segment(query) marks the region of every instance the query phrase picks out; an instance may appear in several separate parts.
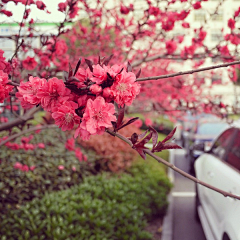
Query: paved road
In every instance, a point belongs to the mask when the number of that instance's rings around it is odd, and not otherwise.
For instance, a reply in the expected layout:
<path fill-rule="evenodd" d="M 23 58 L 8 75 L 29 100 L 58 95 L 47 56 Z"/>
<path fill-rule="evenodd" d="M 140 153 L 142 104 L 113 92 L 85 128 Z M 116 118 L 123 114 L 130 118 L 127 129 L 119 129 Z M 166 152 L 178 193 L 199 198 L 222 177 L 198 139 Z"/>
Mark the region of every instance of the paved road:
<path fill-rule="evenodd" d="M 186 178 L 179 174 L 174 172 L 173 175 L 174 183 L 174 187 L 172 193 L 173 215 L 173 240 L 206 240 L 200 223 L 197 222 L 194 217 L 195 192 L 195 183 Z M 174 164 L 179 168 L 185 171 L 189 171 L 189 161 L 185 157 L 185 152 L 183 149 L 174 151 Z"/>

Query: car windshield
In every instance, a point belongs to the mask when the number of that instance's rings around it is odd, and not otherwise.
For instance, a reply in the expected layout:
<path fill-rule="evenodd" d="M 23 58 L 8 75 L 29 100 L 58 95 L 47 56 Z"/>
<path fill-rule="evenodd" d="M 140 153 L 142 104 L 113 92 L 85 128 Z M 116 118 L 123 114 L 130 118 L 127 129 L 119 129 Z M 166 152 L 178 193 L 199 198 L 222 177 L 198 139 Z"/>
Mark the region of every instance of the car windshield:
<path fill-rule="evenodd" d="M 217 135 L 227 127 L 227 124 L 225 123 L 220 123 L 213 122 L 209 123 L 206 123 L 202 124 L 198 127 L 197 132 L 198 134 L 211 135 Z"/>

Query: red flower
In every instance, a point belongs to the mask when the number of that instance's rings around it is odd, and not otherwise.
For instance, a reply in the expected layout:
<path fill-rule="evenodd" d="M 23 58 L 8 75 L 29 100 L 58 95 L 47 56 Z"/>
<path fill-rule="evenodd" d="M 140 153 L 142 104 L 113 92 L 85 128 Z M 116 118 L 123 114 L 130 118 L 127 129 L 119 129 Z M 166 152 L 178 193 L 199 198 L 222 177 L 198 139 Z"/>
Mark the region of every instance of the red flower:
<path fill-rule="evenodd" d="M 158 16 L 160 13 L 160 9 L 158 7 L 150 6 L 149 9 L 149 14 L 151 15 Z"/>
<path fill-rule="evenodd" d="M 234 21 L 231 17 L 228 21 L 228 27 L 233 30 L 235 27 L 235 19 Z"/>
<path fill-rule="evenodd" d="M 0 12 L 4 14 L 9 17 L 13 15 L 12 12 L 2 9 Z"/>
<path fill-rule="evenodd" d="M 174 41 L 168 40 L 170 41 L 166 41 L 166 45 L 167 53 L 169 54 L 173 54 L 177 48 L 177 45 L 175 41 Z"/>
<path fill-rule="evenodd" d="M 47 7 L 46 6 L 42 1 L 36 1 L 36 5 L 38 9 L 43 10 Z"/>
<path fill-rule="evenodd" d="M 121 13 L 127 15 L 130 11 L 131 10 L 127 7 L 123 5 L 121 5 L 120 10 Z"/>
<path fill-rule="evenodd" d="M 14 87 L 10 85 L 7 85 L 8 81 L 9 83 L 8 74 L 4 73 L 1 69 L 0 71 L 0 103 L 3 102 L 6 97 L 7 97 Z"/>
<path fill-rule="evenodd" d="M 194 9 L 199 9 L 203 6 L 201 6 L 201 2 L 197 2 L 192 5 Z"/>
<path fill-rule="evenodd" d="M 24 108 L 30 108 L 34 105 L 36 105 L 40 103 L 40 99 L 37 95 L 39 89 L 47 83 L 46 79 L 42 78 L 34 77 L 30 76 L 28 82 L 21 82 L 19 87 L 17 87 L 18 89 L 18 93 L 17 91 L 16 95 L 21 102 L 21 104 L 23 107 Z"/>
<path fill-rule="evenodd" d="M 45 144 L 43 143 L 38 143 L 37 147 L 38 145 L 38 148 L 44 149 L 45 148 Z"/>
<path fill-rule="evenodd" d="M 17 162 L 14 164 L 14 168 L 17 169 L 22 169 L 22 165 L 23 166 L 21 163 Z"/>
<path fill-rule="evenodd" d="M 152 120 L 148 118 L 145 119 L 145 124 L 148 126 L 153 124 Z"/>
<path fill-rule="evenodd" d="M 75 142 L 74 138 L 70 138 L 66 141 L 65 145 L 66 149 L 70 151 L 73 151 L 75 148 Z"/>
<path fill-rule="evenodd" d="M 59 165 L 58 168 L 61 172 L 62 169 L 63 171 L 65 167 L 63 165 Z"/>
<path fill-rule="evenodd" d="M 84 115 L 83 114 L 82 122 L 80 126 L 91 134 L 100 134 L 104 132 L 105 128 L 111 127 L 112 125 L 111 121 L 116 121 L 116 116 L 114 115 L 115 111 L 114 105 L 111 103 L 106 103 L 104 99 L 105 98 L 103 98 L 99 96 L 94 101 L 90 99 L 88 100 Z"/>
<path fill-rule="evenodd" d="M 31 70 L 35 69 L 35 68 L 37 65 L 37 63 L 34 58 L 32 58 L 28 56 L 25 60 L 23 60 L 22 64 L 24 69 L 25 68 L 27 70 Z"/>
<path fill-rule="evenodd" d="M 104 68 L 102 68 L 99 64 L 94 66 L 93 67 L 93 74 L 92 81 L 98 83 L 96 84 L 100 84 L 104 82 L 107 78 L 107 73 Z"/>
<path fill-rule="evenodd" d="M 79 108 L 78 107 L 78 104 L 74 102 L 70 101 L 69 102 L 65 102 L 62 106 L 59 106 L 57 110 L 52 113 L 52 117 L 54 118 L 55 122 L 55 124 L 59 126 L 62 130 L 62 131 L 71 130 L 72 130 L 75 124 L 79 124 L 80 120 L 80 117 L 76 114 L 75 109 Z"/>
<path fill-rule="evenodd" d="M 83 155 L 80 148 L 76 148 L 75 150 L 75 154 L 78 159 L 80 162 L 83 161 Z"/>
<path fill-rule="evenodd" d="M 183 22 L 182 25 L 184 28 L 190 28 L 190 26 L 188 22 Z"/>
<path fill-rule="evenodd" d="M 58 11 L 62 12 L 66 11 L 67 3 L 68 2 L 62 2 L 58 4 Z"/>
<path fill-rule="evenodd" d="M 123 106 L 125 104 L 129 106 L 138 94 L 139 94 L 140 90 L 140 86 L 139 84 L 134 81 L 136 81 L 136 77 L 134 73 L 130 72 L 126 72 L 126 70 L 123 70 L 122 72 L 115 77 L 115 80 L 113 84 L 110 88 L 111 89 L 114 100 L 119 106 Z"/>
<path fill-rule="evenodd" d="M 49 79 L 47 83 L 39 89 L 38 94 L 37 92 L 37 97 L 40 98 L 40 101 L 43 108 L 48 111 L 53 111 L 60 106 L 65 102 L 71 98 L 71 91 L 65 87 L 65 86 L 62 80 L 55 77 L 50 79 Z"/>

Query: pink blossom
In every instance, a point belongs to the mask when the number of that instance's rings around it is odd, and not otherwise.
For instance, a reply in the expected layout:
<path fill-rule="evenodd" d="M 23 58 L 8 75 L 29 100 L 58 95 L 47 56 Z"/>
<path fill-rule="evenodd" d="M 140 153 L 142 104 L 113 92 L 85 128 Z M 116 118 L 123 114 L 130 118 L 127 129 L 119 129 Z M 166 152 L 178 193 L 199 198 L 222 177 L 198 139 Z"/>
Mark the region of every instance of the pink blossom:
<path fill-rule="evenodd" d="M 70 138 L 66 141 L 65 146 L 65 148 L 70 151 L 73 151 L 75 148 L 75 142 L 74 138 Z"/>
<path fill-rule="evenodd" d="M 219 50 L 221 53 L 221 55 L 225 56 L 229 56 L 230 54 L 228 47 L 229 46 L 224 45 L 226 46 L 221 46 L 219 49 Z"/>
<path fill-rule="evenodd" d="M 104 132 L 105 128 L 111 127 L 112 125 L 111 121 L 116 121 L 116 116 L 114 116 L 115 110 L 114 105 L 111 103 L 106 103 L 104 99 L 105 98 L 103 98 L 99 96 L 94 100 L 89 99 L 82 119 L 81 128 L 86 130 L 91 134 L 100 134 Z"/>
<path fill-rule="evenodd" d="M 90 90 L 93 94 L 97 94 L 96 95 L 101 93 L 102 91 L 102 87 L 97 84 L 92 84 L 94 85 L 91 85 Z"/>
<path fill-rule="evenodd" d="M 150 6 L 148 12 L 149 10 L 149 14 L 151 15 L 158 16 L 160 13 L 160 9 L 158 7 Z"/>
<path fill-rule="evenodd" d="M 23 165 L 21 169 L 23 172 L 28 172 L 29 171 L 29 167 L 27 165 Z"/>
<path fill-rule="evenodd" d="M 74 165 L 72 168 L 72 171 L 76 171 L 76 167 Z"/>
<path fill-rule="evenodd" d="M 92 81 L 98 83 L 96 84 L 100 84 L 104 82 L 107 78 L 107 73 L 104 68 L 103 68 L 98 64 L 96 65 L 94 65 L 93 68 L 93 74 Z"/>
<path fill-rule="evenodd" d="M 172 54 L 176 51 L 177 47 L 177 45 L 175 41 L 168 40 L 170 41 L 166 41 L 166 46 L 167 52 L 168 54 Z"/>
<path fill-rule="evenodd" d="M 31 166 L 30 169 L 32 171 L 37 167 L 35 166 Z"/>
<path fill-rule="evenodd" d="M 0 102 L 3 102 L 4 100 L 9 94 L 12 91 L 13 87 L 14 86 L 8 85 L 7 84 L 9 81 L 7 73 L 6 73 L 1 70 L 0 71 Z"/>
<path fill-rule="evenodd" d="M 81 162 L 83 159 L 83 155 L 80 148 L 76 148 L 75 150 L 75 154 L 79 161 Z"/>
<path fill-rule="evenodd" d="M 134 81 L 136 81 L 136 77 L 134 73 L 130 72 L 126 72 L 124 69 L 120 74 L 117 75 L 113 84 L 110 88 L 114 97 L 115 102 L 120 106 L 123 106 L 124 104 L 128 105 L 128 106 L 132 104 L 132 102 L 139 93 L 140 91 L 140 86 L 139 84 Z"/>
<path fill-rule="evenodd" d="M 28 151 L 29 150 L 34 150 L 35 148 L 36 147 L 32 144 L 23 144 L 23 146 L 24 150 Z"/>
<path fill-rule="evenodd" d="M 28 143 L 33 139 L 33 135 L 29 135 L 28 137 L 22 137 L 21 140 L 22 143 Z"/>
<path fill-rule="evenodd" d="M 70 95 L 71 91 L 70 90 L 66 88 L 62 80 L 55 77 L 50 79 L 49 79 L 47 83 L 38 90 L 37 97 L 40 98 L 40 101 L 43 108 L 48 111 L 52 111 L 56 108 L 58 107 L 68 100 L 72 96 Z"/>
<path fill-rule="evenodd" d="M 182 25 L 184 28 L 190 28 L 190 24 L 187 22 L 183 22 Z"/>
<path fill-rule="evenodd" d="M 87 86 L 83 83 L 87 80 L 88 77 L 90 79 L 92 76 L 92 74 L 89 68 L 86 69 L 86 70 L 82 68 L 79 68 L 75 76 L 80 82 L 76 82 L 76 85 L 80 88 Z"/>
<path fill-rule="evenodd" d="M 4 14 L 9 17 L 13 15 L 12 12 L 2 9 L 1 8 L 0 12 Z"/>
<path fill-rule="evenodd" d="M 77 16 L 79 8 L 78 9 L 77 4 L 73 5 L 73 6 L 70 10 L 69 17 L 71 18 L 75 18 L 73 17 Z"/>
<path fill-rule="evenodd" d="M 44 149 L 45 148 L 45 144 L 43 143 L 38 143 L 37 147 L 38 145 L 38 148 Z"/>
<path fill-rule="evenodd" d="M 55 124 L 59 126 L 62 130 L 62 131 L 71 130 L 72 130 L 75 124 L 79 124 L 80 120 L 80 117 L 76 114 L 75 110 L 78 108 L 78 104 L 72 101 L 68 101 L 70 102 L 66 102 L 61 106 L 59 106 L 57 110 L 52 113 L 52 117 L 54 118 L 55 122 Z"/>
<path fill-rule="evenodd" d="M 8 122 L 8 118 L 4 117 L 0 117 L 0 122 Z"/>
<path fill-rule="evenodd" d="M 90 135 L 92 135 L 86 130 L 81 127 L 81 123 L 76 130 L 74 136 L 74 138 L 77 138 L 79 136 L 82 140 L 86 141 L 84 140 L 88 140 L 90 139 Z"/>
<path fill-rule="evenodd" d="M 45 67 L 50 67 L 50 60 L 48 56 L 46 55 L 42 55 L 40 58 L 41 64 Z"/>
<path fill-rule="evenodd" d="M 38 9 L 43 10 L 47 7 L 46 6 L 42 1 L 36 1 L 36 5 Z"/>
<path fill-rule="evenodd" d="M 19 87 L 17 87 L 18 89 L 18 93 L 17 91 L 16 95 L 21 102 L 21 105 L 25 108 L 30 108 L 34 105 L 36 105 L 40 103 L 40 99 L 37 95 L 39 89 L 47 83 L 46 79 L 42 78 L 34 77 L 30 76 L 28 82 L 21 82 Z"/>
<path fill-rule="evenodd" d="M 177 15 L 177 19 L 179 20 L 183 20 L 189 15 L 190 11 L 183 10 L 178 14 Z"/>
<path fill-rule="evenodd" d="M 22 64 L 24 69 L 25 68 L 27 70 L 31 70 L 35 69 L 35 68 L 37 65 L 37 63 L 34 58 L 32 58 L 28 56 L 25 60 L 23 60 Z"/>
<path fill-rule="evenodd" d="M 23 166 L 21 163 L 17 162 L 14 164 L 14 168 L 17 169 L 22 169 L 22 165 Z"/>
<path fill-rule="evenodd" d="M 129 8 L 121 4 L 120 11 L 121 13 L 126 15 L 130 12 Z"/>
<path fill-rule="evenodd" d="M 235 27 L 235 20 L 231 18 L 228 20 L 228 27 L 233 30 Z"/>
<path fill-rule="evenodd" d="M 65 167 L 63 165 L 59 165 L 58 168 L 60 170 L 64 170 Z"/>
<path fill-rule="evenodd" d="M 57 41 L 55 45 L 55 54 L 58 55 L 62 55 L 66 53 L 68 49 L 68 48 L 64 40 L 61 39 Z"/>
<path fill-rule="evenodd" d="M 201 2 L 197 2 L 192 5 L 194 9 L 199 9 L 203 6 L 201 6 Z"/>
<path fill-rule="evenodd" d="M 60 2 L 58 5 L 58 11 L 62 12 L 66 11 L 67 3 L 68 2 Z"/>
<path fill-rule="evenodd" d="M 153 124 L 152 120 L 148 118 L 145 119 L 145 124 L 148 126 Z"/>
<path fill-rule="evenodd" d="M 0 71 L 0 83 L 1 85 L 5 85 L 9 82 L 8 77 L 8 75 L 4 72 L 1 70 Z"/>
<path fill-rule="evenodd" d="M 86 155 L 83 155 L 83 159 L 86 163 L 87 159 L 88 159 Z"/>
<path fill-rule="evenodd" d="M 142 125 L 142 121 L 143 120 L 139 119 L 134 122 L 133 123 L 136 127 L 140 128 Z"/>

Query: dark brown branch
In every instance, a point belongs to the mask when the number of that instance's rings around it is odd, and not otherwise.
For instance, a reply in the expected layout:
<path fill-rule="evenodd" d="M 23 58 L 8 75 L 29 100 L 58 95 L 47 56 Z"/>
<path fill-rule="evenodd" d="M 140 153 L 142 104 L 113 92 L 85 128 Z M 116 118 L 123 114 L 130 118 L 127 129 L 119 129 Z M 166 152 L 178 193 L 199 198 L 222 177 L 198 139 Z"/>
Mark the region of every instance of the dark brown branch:
<path fill-rule="evenodd" d="M 208 67 L 196 69 L 194 70 L 190 70 L 182 72 L 180 72 L 172 74 L 163 75 L 159 76 L 155 76 L 142 78 L 139 78 L 135 81 L 142 81 L 153 80 L 157 80 L 161 79 L 174 77 L 184 75 L 192 74 L 198 72 L 206 71 L 219 68 L 226 67 L 233 65 L 235 65 L 240 64 L 240 61 L 233 61 L 235 62 L 221 64 Z"/>
<path fill-rule="evenodd" d="M 25 124 L 28 120 L 33 119 L 35 113 L 41 109 L 40 105 L 39 107 L 35 107 L 31 109 L 20 118 L 15 119 L 9 122 L 0 124 L 0 131 L 8 130 L 15 126 L 22 125 L 20 124 Z"/>

